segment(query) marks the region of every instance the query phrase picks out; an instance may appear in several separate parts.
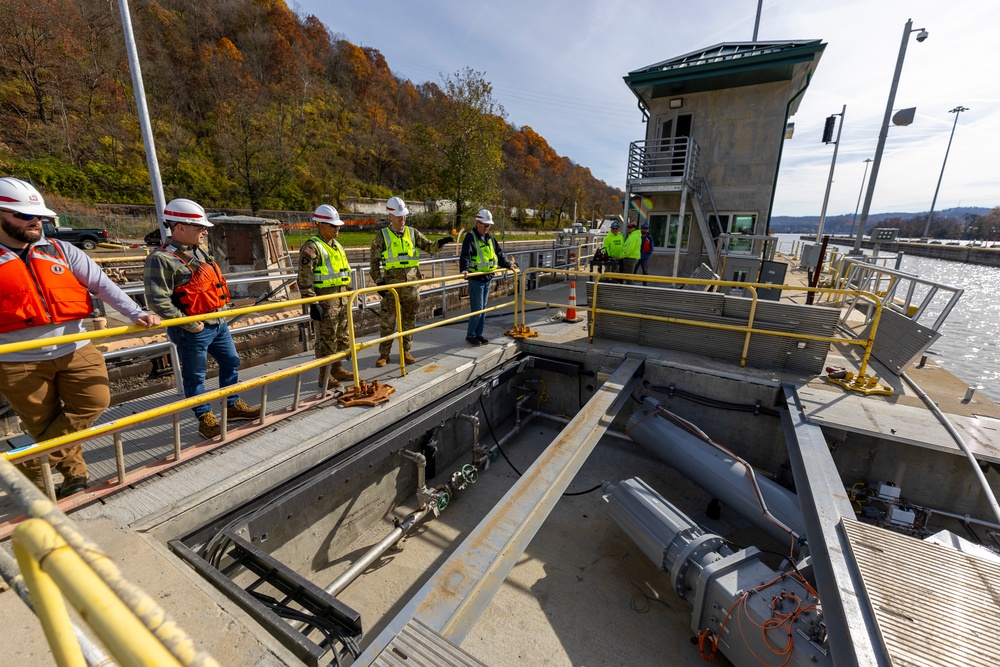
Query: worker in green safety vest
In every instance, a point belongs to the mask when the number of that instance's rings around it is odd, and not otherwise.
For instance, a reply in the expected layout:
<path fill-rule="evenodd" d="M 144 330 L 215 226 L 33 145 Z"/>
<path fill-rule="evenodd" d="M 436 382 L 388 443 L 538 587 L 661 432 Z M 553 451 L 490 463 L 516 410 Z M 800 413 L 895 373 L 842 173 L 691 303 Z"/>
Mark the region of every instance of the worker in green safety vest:
<path fill-rule="evenodd" d="M 493 222 L 492 213 L 487 209 L 482 209 L 476 214 L 474 230 L 467 233 L 463 241 L 459 262 L 459 271 L 467 278 L 471 311 L 476 312 L 486 307 L 491 282 L 496 268 L 517 269 L 516 265 L 507 258 L 490 232 Z M 468 323 L 466 341 L 469 345 L 476 346 L 488 344 L 489 340 L 484 337 L 485 312 L 471 317 Z"/>
<path fill-rule="evenodd" d="M 317 225 L 318 234 L 304 242 L 299 253 L 299 268 L 297 281 L 302 298 L 350 292 L 351 278 L 351 268 L 344 249 L 337 240 L 343 222 L 334 206 L 323 204 L 314 211 L 313 220 Z M 315 350 L 316 358 L 326 357 L 349 349 L 348 310 L 351 306 L 347 298 L 337 298 L 311 304 L 310 312 L 315 334 Z M 330 388 L 339 389 L 341 380 L 353 380 L 353 374 L 342 367 L 342 360 L 336 360 L 329 368 Z M 319 373 L 319 386 L 322 393 L 327 387 L 327 367 L 323 366 Z"/>
<path fill-rule="evenodd" d="M 370 248 L 370 273 L 375 284 L 381 286 L 422 279 L 419 269 L 419 257 L 421 249 L 433 255 L 445 245 L 454 241 L 454 237 L 444 237 L 433 243 L 417 230 L 405 224 L 409 211 L 402 199 L 398 197 L 392 197 L 385 203 L 390 225 L 377 232 Z M 416 325 L 416 316 L 419 305 L 419 286 L 396 288 L 399 296 L 402 331 L 413 329 Z M 396 331 L 395 303 L 389 290 L 379 292 L 382 297 L 380 311 L 380 337 L 386 337 Z M 380 342 L 376 367 L 383 367 L 388 363 L 392 340 Z M 403 360 L 407 363 L 415 363 L 411 354 L 412 334 L 402 337 Z"/>

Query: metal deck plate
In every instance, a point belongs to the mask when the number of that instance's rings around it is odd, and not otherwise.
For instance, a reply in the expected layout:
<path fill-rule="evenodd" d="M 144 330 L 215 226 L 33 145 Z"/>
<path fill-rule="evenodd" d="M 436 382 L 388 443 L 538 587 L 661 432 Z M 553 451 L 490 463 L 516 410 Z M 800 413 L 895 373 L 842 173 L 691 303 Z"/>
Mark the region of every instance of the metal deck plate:
<path fill-rule="evenodd" d="M 842 521 L 843 526 L 891 664 L 905 666 L 937 666 L 1000 665 L 1000 610 L 995 603 L 1000 597 L 1000 563 L 855 521 Z"/>
<path fill-rule="evenodd" d="M 484 667 L 481 662 L 416 619 L 411 619 L 376 658 L 372 663 L 373 667 L 450 667 L 455 666 Z"/>

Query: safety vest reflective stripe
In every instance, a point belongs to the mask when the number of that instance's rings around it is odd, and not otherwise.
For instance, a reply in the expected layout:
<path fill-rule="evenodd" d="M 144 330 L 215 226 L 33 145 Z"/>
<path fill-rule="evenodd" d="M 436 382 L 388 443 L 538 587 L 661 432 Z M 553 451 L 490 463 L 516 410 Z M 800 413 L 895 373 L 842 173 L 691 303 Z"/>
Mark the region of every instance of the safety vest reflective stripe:
<path fill-rule="evenodd" d="M 351 281 L 350 267 L 343 248 L 336 240 L 332 240 L 333 246 L 327 243 L 320 237 L 313 237 L 310 239 L 320 251 L 322 262 L 314 268 L 314 288 L 321 288 L 346 285 Z"/>
<path fill-rule="evenodd" d="M 418 265 L 419 249 L 416 244 L 415 234 L 413 228 L 405 226 L 402 238 L 386 227 L 382 231 L 385 248 L 382 255 L 385 269 L 410 268 Z"/>
<path fill-rule="evenodd" d="M 492 243 L 488 240 L 479 239 L 477 236 L 475 242 L 477 252 L 471 259 L 469 269 L 470 272 L 489 272 L 495 270 L 498 265 L 498 259 Z"/>

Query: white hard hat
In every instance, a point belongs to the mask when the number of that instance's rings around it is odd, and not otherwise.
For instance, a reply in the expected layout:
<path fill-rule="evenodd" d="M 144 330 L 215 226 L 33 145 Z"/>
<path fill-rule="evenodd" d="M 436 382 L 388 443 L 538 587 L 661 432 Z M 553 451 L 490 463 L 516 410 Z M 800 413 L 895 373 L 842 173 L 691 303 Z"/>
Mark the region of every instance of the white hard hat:
<path fill-rule="evenodd" d="M 13 177 L 0 178 L 0 209 L 4 209 L 25 214 L 49 217 L 56 217 L 57 213 L 46 206 L 41 195 L 31 184 Z"/>
<path fill-rule="evenodd" d="M 405 216 L 409 214 L 409 212 L 404 202 L 401 198 L 393 196 L 386 202 L 386 210 L 388 214 L 396 216 Z"/>
<path fill-rule="evenodd" d="M 487 225 L 493 225 L 493 220 L 491 212 L 487 209 L 482 209 L 475 215 L 475 222 Z"/>
<path fill-rule="evenodd" d="M 315 211 L 312 218 L 314 222 L 326 223 L 335 226 L 341 226 L 344 224 L 335 208 L 330 205 L 324 204 L 318 207 Z"/>
<path fill-rule="evenodd" d="M 213 227 L 212 223 L 208 221 L 203 207 L 194 201 L 184 198 L 178 198 L 170 201 L 166 206 L 163 212 L 164 220 L 174 223 L 182 223 L 207 227 Z"/>

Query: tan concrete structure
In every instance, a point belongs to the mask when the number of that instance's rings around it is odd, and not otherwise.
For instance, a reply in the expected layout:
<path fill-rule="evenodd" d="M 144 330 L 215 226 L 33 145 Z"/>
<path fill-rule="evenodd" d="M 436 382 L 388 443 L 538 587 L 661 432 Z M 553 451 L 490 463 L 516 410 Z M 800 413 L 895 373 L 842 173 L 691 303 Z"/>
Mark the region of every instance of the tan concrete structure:
<path fill-rule="evenodd" d="M 715 262 L 721 242 L 726 253 L 759 258 L 760 241 L 719 242 L 722 233 L 766 234 L 787 120 L 796 110 L 825 46 L 819 41 L 800 42 L 725 43 L 630 72 L 624 79 L 638 99 L 647 122 L 646 139 L 631 144 L 627 182 L 630 218 L 647 218 L 656 247 L 650 263 L 654 274 L 689 276 L 702 262 L 721 273 Z M 678 219 L 684 220 L 679 248 L 676 242 Z"/>

